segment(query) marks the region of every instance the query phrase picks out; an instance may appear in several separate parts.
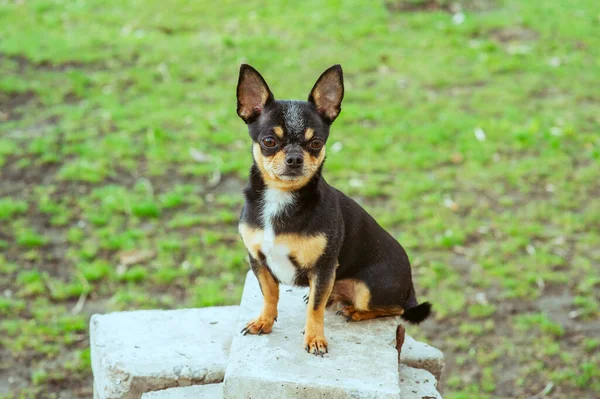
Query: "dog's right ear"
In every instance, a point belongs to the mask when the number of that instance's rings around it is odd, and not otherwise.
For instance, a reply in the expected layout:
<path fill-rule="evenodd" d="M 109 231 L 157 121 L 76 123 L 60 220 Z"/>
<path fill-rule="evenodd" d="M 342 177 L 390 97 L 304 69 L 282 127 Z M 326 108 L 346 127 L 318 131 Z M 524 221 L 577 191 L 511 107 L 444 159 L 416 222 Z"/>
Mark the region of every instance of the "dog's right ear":
<path fill-rule="evenodd" d="M 249 123 L 255 120 L 262 112 L 265 106 L 275 99 L 267 84 L 258 71 L 248 64 L 241 64 L 237 89 L 237 113 L 244 122 Z"/>

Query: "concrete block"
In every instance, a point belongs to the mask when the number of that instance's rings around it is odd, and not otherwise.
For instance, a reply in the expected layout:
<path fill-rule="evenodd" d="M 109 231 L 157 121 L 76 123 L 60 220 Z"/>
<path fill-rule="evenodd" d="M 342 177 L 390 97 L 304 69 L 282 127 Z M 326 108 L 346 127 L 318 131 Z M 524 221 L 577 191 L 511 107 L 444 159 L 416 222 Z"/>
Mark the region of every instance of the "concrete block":
<path fill-rule="evenodd" d="M 141 399 L 219 399 L 223 398 L 223 384 L 210 384 L 208 385 L 200 385 L 185 387 L 171 388 L 164 390 L 156 391 L 143 394 Z"/>
<path fill-rule="evenodd" d="M 146 311 L 124 312 L 93 316 L 90 323 L 91 355 L 96 399 L 139 399 L 143 393 L 172 387 L 215 383 L 222 382 L 233 332 L 233 327 L 238 319 L 238 306 L 197 309 L 188 309 L 165 311 L 156 310 Z"/>
<path fill-rule="evenodd" d="M 444 366 L 444 355 L 440 350 L 427 344 L 416 340 L 410 336 L 406 335 L 404 343 L 401 352 L 401 363 L 415 368 L 427 370 L 429 372 L 438 380 L 440 380 Z"/>
<path fill-rule="evenodd" d="M 443 399 L 437 390 L 437 382 L 434 376 L 426 370 L 410 367 L 401 363 L 399 366 L 400 388 L 401 393 L 400 396 L 401 399 Z"/>
<path fill-rule="evenodd" d="M 271 334 L 258 336 L 250 335 L 238 335 L 234 336 L 224 384 L 224 397 L 228 399 L 261 398 L 265 399 L 294 398 L 399 398 L 401 390 L 399 383 L 398 355 L 395 345 L 396 326 L 400 323 L 400 318 L 386 318 L 350 323 L 330 309 L 325 314 L 325 334 L 329 343 L 329 353 L 323 358 L 306 353 L 303 348 L 303 330 L 305 323 L 306 306 L 302 298 L 307 289 L 282 286 L 280 290 L 279 315 Z M 241 330 L 247 322 L 259 314 L 262 304 L 262 294 L 253 273 L 248 273 L 240 309 L 237 331 Z"/>

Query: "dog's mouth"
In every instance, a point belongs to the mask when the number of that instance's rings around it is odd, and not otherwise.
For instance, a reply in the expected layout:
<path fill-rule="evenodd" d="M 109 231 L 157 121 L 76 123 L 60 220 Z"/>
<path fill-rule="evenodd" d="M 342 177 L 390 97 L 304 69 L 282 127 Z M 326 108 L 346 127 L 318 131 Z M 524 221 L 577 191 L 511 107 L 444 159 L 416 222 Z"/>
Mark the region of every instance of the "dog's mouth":
<path fill-rule="evenodd" d="M 295 170 L 291 171 L 285 171 L 284 173 L 278 174 L 278 177 L 282 179 L 283 180 L 294 180 L 296 179 L 304 176 L 304 174 L 302 170 Z"/>

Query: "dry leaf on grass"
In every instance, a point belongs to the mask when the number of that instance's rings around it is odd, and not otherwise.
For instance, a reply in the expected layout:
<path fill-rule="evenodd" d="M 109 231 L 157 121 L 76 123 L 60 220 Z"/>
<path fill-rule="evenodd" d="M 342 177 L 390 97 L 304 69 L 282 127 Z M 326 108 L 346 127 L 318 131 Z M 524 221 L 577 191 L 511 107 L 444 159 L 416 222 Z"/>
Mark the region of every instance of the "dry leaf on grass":
<path fill-rule="evenodd" d="M 128 251 L 121 251 L 118 255 L 120 265 L 127 266 L 138 264 L 145 262 L 152 259 L 156 256 L 156 252 L 153 250 L 130 250 Z"/>

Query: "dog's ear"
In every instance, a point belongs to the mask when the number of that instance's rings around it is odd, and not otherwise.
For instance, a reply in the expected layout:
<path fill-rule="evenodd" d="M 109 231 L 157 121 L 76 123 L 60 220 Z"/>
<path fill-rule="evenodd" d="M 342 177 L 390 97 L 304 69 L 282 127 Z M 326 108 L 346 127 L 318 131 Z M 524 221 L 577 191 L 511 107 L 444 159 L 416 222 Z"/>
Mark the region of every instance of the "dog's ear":
<path fill-rule="evenodd" d="M 331 124 L 339 114 L 341 110 L 341 103 L 344 95 L 343 74 L 341 66 L 338 64 L 330 67 L 321 75 L 315 84 L 307 100 L 314 104 L 318 112 L 324 120 Z"/>
<path fill-rule="evenodd" d="M 260 115 L 266 105 L 273 101 L 274 97 L 265 81 L 258 71 L 248 64 L 242 64 L 240 68 L 239 77 L 237 88 L 237 113 L 246 123 L 250 123 Z"/>

